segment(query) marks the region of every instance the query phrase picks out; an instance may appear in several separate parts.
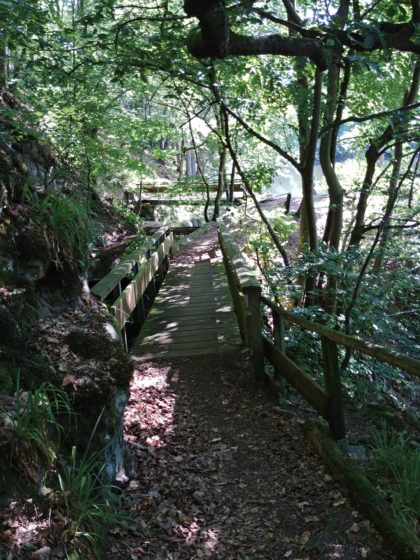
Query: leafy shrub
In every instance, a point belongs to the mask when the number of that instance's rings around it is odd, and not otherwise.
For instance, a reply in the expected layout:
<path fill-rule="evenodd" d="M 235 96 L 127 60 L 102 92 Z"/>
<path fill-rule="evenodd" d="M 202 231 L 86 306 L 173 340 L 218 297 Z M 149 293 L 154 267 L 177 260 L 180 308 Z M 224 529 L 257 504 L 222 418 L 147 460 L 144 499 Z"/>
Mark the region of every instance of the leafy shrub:
<path fill-rule="evenodd" d="M 117 213 L 119 219 L 123 221 L 128 226 L 130 226 L 138 230 L 142 228 L 143 221 L 145 220 L 141 217 L 128 206 L 119 201 L 114 201 L 113 205 L 114 209 Z"/>

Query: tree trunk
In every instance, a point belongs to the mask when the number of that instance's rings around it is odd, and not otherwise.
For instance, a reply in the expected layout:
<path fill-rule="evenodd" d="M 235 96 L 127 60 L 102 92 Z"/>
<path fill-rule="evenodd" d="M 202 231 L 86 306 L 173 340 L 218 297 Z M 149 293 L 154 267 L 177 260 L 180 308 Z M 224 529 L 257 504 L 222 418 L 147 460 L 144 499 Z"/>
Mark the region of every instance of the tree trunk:
<path fill-rule="evenodd" d="M 379 153 L 377 148 L 373 142 L 372 142 L 366 152 L 366 159 L 367 165 L 361 191 L 360 192 L 356 212 L 354 225 L 350 237 L 349 246 L 358 247 L 362 239 L 368 200 L 371 193 L 374 174 L 376 169 L 376 165 L 379 158 Z"/>
<path fill-rule="evenodd" d="M 371 192 L 376 165 L 381 153 L 382 148 L 395 137 L 401 127 L 401 123 L 398 125 L 389 125 L 385 130 L 380 137 L 372 141 L 366 153 L 367 166 L 362 189 L 360 193 L 357 208 L 355 222 L 350 238 L 349 246 L 358 246 L 362 238 L 364 227 L 368 198 Z M 404 95 L 403 106 L 410 105 L 415 101 L 419 87 L 420 75 L 420 62 L 417 60 L 414 66 L 411 84 L 409 89 Z"/>
<path fill-rule="evenodd" d="M 305 210 L 307 223 L 309 247 L 311 251 L 318 251 L 318 239 L 316 219 L 314 204 L 314 181 L 313 177 L 314 173 L 315 157 L 318 133 L 319 131 L 322 88 L 322 71 L 317 69 L 315 77 L 311 125 L 308 143 L 305 149 L 304 162 L 301 171 L 303 196 L 304 202 L 303 209 Z"/>
<path fill-rule="evenodd" d="M 8 50 L 6 40 L 3 36 L 0 40 L 0 87 L 5 88 L 7 87 L 8 75 Z"/>
<path fill-rule="evenodd" d="M 398 142 L 394 149 L 394 159 L 391 178 L 388 191 L 388 195 L 384 218 L 382 231 L 378 245 L 378 253 L 375 258 L 373 266 L 373 271 L 376 273 L 380 272 L 383 262 L 385 251 L 389 236 L 389 231 L 388 226 L 390 225 L 393 212 L 397 198 L 397 190 L 399 179 L 403 155 L 403 146 L 401 142 Z"/>
<path fill-rule="evenodd" d="M 301 168 L 302 188 L 303 199 L 302 203 L 301 222 L 301 229 L 300 238 L 307 235 L 310 251 L 314 252 L 318 250 L 319 244 L 317 230 L 317 223 L 314 202 L 314 172 L 315 158 L 320 119 L 322 88 L 322 71 L 317 69 L 315 76 L 311 125 L 307 144 L 304 149 L 303 164 Z M 304 305 L 307 307 L 313 305 L 315 298 L 316 272 L 312 271 L 311 273 L 306 275 L 304 291 Z"/>
<path fill-rule="evenodd" d="M 184 138 L 182 138 L 179 152 L 178 157 L 178 181 L 182 180 L 184 176 L 185 153 L 185 142 Z"/>
<path fill-rule="evenodd" d="M 235 164 L 236 163 L 232 162 L 231 174 L 230 176 L 229 187 L 227 190 L 227 201 L 231 204 L 233 203 L 234 199 L 234 195 L 235 175 Z"/>
<path fill-rule="evenodd" d="M 214 203 L 214 209 L 212 219 L 212 221 L 216 221 L 220 214 L 220 204 L 222 196 L 226 186 L 226 175 L 225 170 L 227 155 L 227 146 L 222 146 L 219 151 L 219 159 L 218 178 L 217 191 Z"/>
<path fill-rule="evenodd" d="M 299 133 L 299 140 L 300 162 L 304 162 L 306 150 L 309 141 L 310 127 L 310 117 L 309 98 L 308 93 L 310 89 L 308 80 L 305 71 L 305 66 L 309 63 L 305 60 L 298 59 L 295 64 L 295 68 L 297 75 L 296 89 L 294 87 L 295 103 L 296 101 Z M 309 243 L 309 232 L 307 216 L 307 211 L 305 207 L 305 196 L 303 195 L 304 189 L 303 185 L 304 179 L 303 174 L 301 171 L 302 195 L 303 197 L 297 213 L 299 220 L 298 251 L 299 255 Z M 297 280 L 298 284 L 303 285 L 304 277 L 300 275 Z"/>
<path fill-rule="evenodd" d="M 339 98 L 337 103 L 337 107 L 335 119 L 336 122 L 340 122 L 342 120 L 347 96 L 348 89 L 350 82 L 352 66 L 350 60 L 347 58 L 344 63 L 344 68 L 342 82 L 341 82 Z M 332 130 L 330 156 L 331 163 L 334 167 L 336 160 L 337 144 L 338 136 L 340 128 L 340 125 L 335 125 Z"/>
<path fill-rule="evenodd" d="M 335 171 L 331 155 L 336 156 L 332 152 L 333 128 L 331 128 L 321 137 L 320 148 L 320 161 L 324 176 L 327 182 L 329 195 L 329 205 L 327 225 L 324 237 L 325 242 L 338 251 L 341 236 L 343 217 L 343 191 Z M 339 74 L 338 57 L 336 62 L 330 66 L 328 73 L 327 98 L 327 105 L 325 111 L 324 126 L 329 126 L 333 121 L 336 109 Z"/>
<path fill-rule="evenodd" d="M 326 244 L 335 251 L 339 250 L 343 221 L 343 190 L 337 176 L 334 168 L 336 144 L 336 138 L 334 135 L 334 128 L 330 127 L 327 132 L 323 134 L 320 144 L 320 161 L 324 176 L 328 185 L 329 199 L 329 203 L 328 214 L 323 239 Z M 337 95 L 340 75 L 339 66 L 340 53 L 337 53 L 337 59 L 330 67 L 328 73 L 327 98 L 324 117 L 324 126 L 329 127 L 333 122 L 335 116 L 337 101 Z M 334 313 L 336 309 L 336 295 L 338 284 L 337 274 L 329 274 L 327 278 L 327 297 L 322 299 L 322 304 L 326 311 Z"/>

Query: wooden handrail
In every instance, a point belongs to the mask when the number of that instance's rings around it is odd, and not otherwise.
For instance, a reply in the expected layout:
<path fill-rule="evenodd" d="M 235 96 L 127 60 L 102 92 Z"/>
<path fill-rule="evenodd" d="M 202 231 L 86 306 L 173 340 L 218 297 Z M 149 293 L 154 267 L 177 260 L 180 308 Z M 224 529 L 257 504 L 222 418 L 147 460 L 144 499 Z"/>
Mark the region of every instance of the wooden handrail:
<path fill-rule="evenodd" d="M 102 301 L 106 299 L 109 295 L 128 274 L 130 274 L 134 267 L 141 264 L 146 261 L 149 256 L 151 251 L 159 241 L 169 230 L 168 226 L 164 226 L 155 233 L 140 246 L 129 254 L 91 289 L 91 292 L 95 295 Z"/>
<path fill-rule="evenodd" d="M 260 284 L 254 272 L 245 259 L 226 227 L 222 223 L 218 224 L 219 238 L 222 250 L 231 263 L 240 288 L 242 290 L 249 288 L 256 288 L 261 289 Z"/>
<path fill-rule="evenodd" d="M 121 330 L 121 334 L 124 345 L 128 351 L 128 338 L 126 326 L 129 319 L 133 314 L 137 323 L 141 326 L 145 319 L 147 313 L 143 296 L 146 290 L 150 288 L 150 294 L 153 299 L 156 295 L 156 289 L 169 268 L 169 264 L 172 253 L 174 235 L 170 227 L 164 226 L 154 233 L 146 242 L 126 256 L 120 264 L 112 270 L 90 290 L 102 301 L 106 300 L 111 312 L 115 316 Z M 135 276 L 126 286 L 130 274 Z"/>
<path fill-rule="evenodd" d="M 165 240 L 151 256 L 147 261 L 142 264 L 137 274 L 130 284 L 129 284 L 111 306 L 111 309 L 117 320 L 121 328 L 123 328 L 131 315 L 160 266 L 165 258 L 169 254 L 173 244 L 173 235 L 171 231 L 169 235 Z"/>
<path fill-rule="evenodd" d="M 260 306 L 261 286 L 252 269 L 245 259 L 225 226 L 219 222 L 218 227 L 218 235 L 231 291 L 240 329 L 246 343 L 252 351 L 255 375 L 257 383 L 262 384 L 265 378 L 264 358 L 263 341 L 261 337 L 262 328 L 260 314 Z"/>
<path fill-rule="evenodd" d="M 143 193 L 152 193 L 157 194 L 175 191 L 180 187 L 176 184 L 165 185 L 147 184 L 143 184 Z M 187 187 L 192 187 L 194 190 L 206 192 L 206 187 L 205 183 L 201 180 L 189 180 L 186 184 Z M 243 183 L 240 181 L 234 181 L 234 192 L 243 192 Z M 209 183 L 211 191 L 216 192 L 218 189 L 218 183 L 213 181 Z"/>
<path fill-rule="evenodd" d="M 415 376 L 420 377 L 420 360 L 387 349 L 379 345 L 367 342 L 356 337 L 348 335 L 313 322 L 307 319 L 287 310 L 263 296 L 261 296 L 261 301 L 289 322 L 296 324 L 306 329 L 319 334 L 328 339 L 344 346 L 361 352 L 377 359 L 382 362 L 390 364 Z"/>
<path fill-rule="evenodd" d="M 255 371 L 257 382 L 265 377 L 264 364 L 264 357 L 274 366 L 276 377 L 273 381 L 277 391 L 282 391 L 277 379 L 283 377 L 329 422 L 331 432 L 336 439 L 345 438 L 344 407 L 342 401 L 341 383 L 337 344 L 353 349 L 399 368 L 420 378 L 420 361 L 416 359 L 337 331 L 316 323 L 287 310 L 262 295 L 259 283 L 225 226 L 219 224 L 219 239 L 224 259 L 225 267 L 240 328 L 247 346 L 251 348 L 254 356 Z M 320 386 L 290 359 L 285 352 L 284 321 L 288 321 L 321 335 L 321 344 L 324 367 L 324 388 Z M 260 303 L 270 307 L 273 319 L 273 341 L 262 333 L 260 310 Z"/>

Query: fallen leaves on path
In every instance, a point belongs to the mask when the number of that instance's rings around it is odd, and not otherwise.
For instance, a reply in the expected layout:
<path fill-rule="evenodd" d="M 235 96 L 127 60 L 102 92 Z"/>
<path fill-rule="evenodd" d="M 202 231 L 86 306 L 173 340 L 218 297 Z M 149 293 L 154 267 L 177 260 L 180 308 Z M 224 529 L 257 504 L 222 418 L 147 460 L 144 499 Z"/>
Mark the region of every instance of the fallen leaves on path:
<path fill-rule="evenodd" d="M 362 558 L 378 559 L 390 558 L 381 547 L 380 537 L 353 509 L 344 491 L 331 478 L 301 434 L 299 415 L 282 412 L 263 395 L 256 393 L 242 356 L 224 355 L 174 360 L 170 362 L 156 361 L 140 365 L 134 376 L 125 417 L 125 434 L 132 454 L 134 473 L 124 495 L 124 505 L 149 533 L 147 539 L 141 538 L 129 531 L 113 535 L 108 559 L 189 560 L 204 558 L 250 560 L 288 558 L 292 560 L 332 559 L 355 560 Z"/>

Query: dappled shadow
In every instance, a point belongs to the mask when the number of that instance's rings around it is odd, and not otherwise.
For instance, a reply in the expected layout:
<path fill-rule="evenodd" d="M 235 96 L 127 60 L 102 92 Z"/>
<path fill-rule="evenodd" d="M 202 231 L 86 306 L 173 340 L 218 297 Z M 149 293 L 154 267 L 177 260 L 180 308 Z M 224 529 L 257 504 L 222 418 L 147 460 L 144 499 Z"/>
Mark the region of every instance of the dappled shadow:
<path fill-rule="evenodd" d="M 216 226 L 212 224 L 197 236 L 185 240 L 182 249 L 171 263 L 171 268 L 160 292 L 137 339 L 130 349 L 132 355 L 137 361 L 159 357 L 194 355 L 201 355 L 211 353 L 218 353 L 227 349 L 238 348 L 240 343 L 240 336 L 233 310 L 226 278 L 224 274 L 221 253 L 218 247 Z"/>
<path fill-rule="evenodd" d="M 235 352 L 150 360 L 138 363 L 131 387 L 130 398 L 125 417 L 125 433 L 133 458 L 133 472 L 125 496 L 126 507 L 139 518 L 149 532 L 145 540 L 127 533 L 114 539 L 107 559 L 140 558 L 147 560 L 189 560 L 193 559 L 272 560 L 283 558 L 316 560 L 329 559 L 355 560 L 362 558 L 377 560 L 386 558 L 378 537 L 352 508 L 339 486 L 333 481 L 302 435 L 298 408 L 281 409 L 265 395 L 256 391 L 249 371 L 247 353 L 238 348 Z M 186 246 L 171 265 L 180 270 L 180 280 L 215 257 L 220 259 L 215 227 Z M 170 341 L 180 326 L 175 314 L 159 321 L 165 324 L 166 331 L 153 333 L 151 343 Z M 170 289 L 170 301 L 183 303 L 181 282 Z"/>
<path fill-rule="evenodd" d="M 201 234 L 199 238 L 194 238 L 193 243 L 186 243 L 182 248 L 182 252 L 175 256 L 171 266 L 175 267 L 195 264 L 201 262 L 208 262 L 211 260 L 222 257 L 221 255 L 218 244 L 216 224 L 208 224 L 208 230 Z"/>
<path fill-rule="evenodd" d="M 218 559 L 261 559 L 294 558 L 355 560 L 359 558 L 382 559 L 388 557 L 380 547 L 378 537 L 354 511 L 338 485 L 333 482 L 302 436 L 297 414 L 282 412 L 262 394 L 256 393 L 245 361 L 236 353 L 164 361 L 160 360 L 141 364 L 132 382 L 130 400 L 125 423 L 126 437 L 132 451 L 136 472 L 125 493 L 126 505 L 138 514 L 150 532 L 149 539 L 139 540 L 128 534 L 124 542 L 115 541 L 108 559 L 129 558 L 133 554 L 148 560 L 209 558 Z"/>

